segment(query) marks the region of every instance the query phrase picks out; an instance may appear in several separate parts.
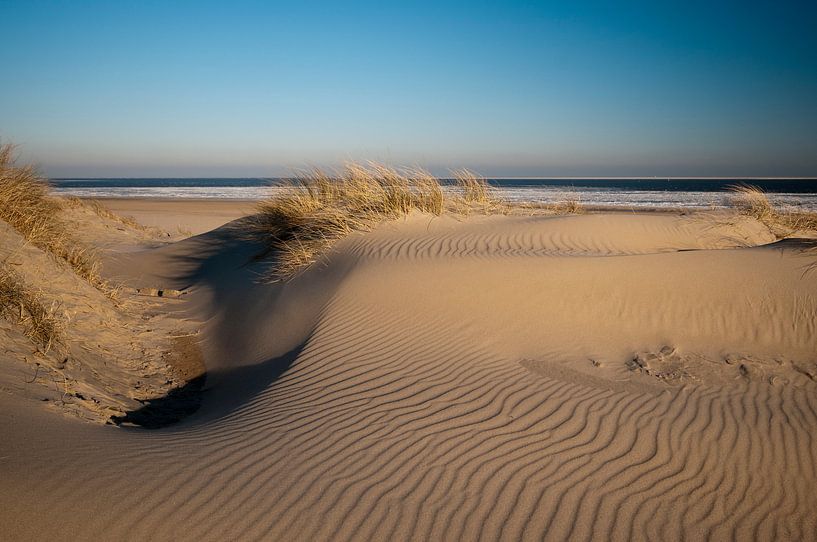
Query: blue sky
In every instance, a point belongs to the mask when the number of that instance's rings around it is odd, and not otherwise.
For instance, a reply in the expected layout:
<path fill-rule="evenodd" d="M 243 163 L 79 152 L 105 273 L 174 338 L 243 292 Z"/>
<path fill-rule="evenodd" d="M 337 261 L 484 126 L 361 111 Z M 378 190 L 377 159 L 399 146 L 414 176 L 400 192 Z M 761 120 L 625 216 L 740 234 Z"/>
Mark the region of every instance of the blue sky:
<path fill-rule="evenodd" d="M 0 2 L 0 138 L 20 144 L 23 158 L 34 160 L 51 176 L 275 176 L 313 165 L 333 165 L 347 160 L 373 159 L 401 165 L 424 165 L 439 174 L 463 165 L 490 176 L 817 176 L 817 43 L 815 2 L 722 3 L 530 2 L 114 2 Z"/>

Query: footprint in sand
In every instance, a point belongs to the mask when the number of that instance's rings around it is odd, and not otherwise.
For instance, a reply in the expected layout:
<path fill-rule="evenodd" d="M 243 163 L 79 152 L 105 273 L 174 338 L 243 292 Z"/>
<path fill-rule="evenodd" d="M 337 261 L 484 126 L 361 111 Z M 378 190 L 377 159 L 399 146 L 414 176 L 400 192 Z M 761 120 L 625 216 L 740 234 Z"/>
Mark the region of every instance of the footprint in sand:
<path fill-rule="evenodd" d="M 632 371 L 641 373 L 658 379 L 668 383 L 679 383 L 690 380 L 698 380 L 687 369 L 688 364 L 686 359 L 677 353 L 675 348 L 668 346 L 664 346 L 657 352 L 639 352 L 630 360 L 626 364 L 627 368 Z"/>

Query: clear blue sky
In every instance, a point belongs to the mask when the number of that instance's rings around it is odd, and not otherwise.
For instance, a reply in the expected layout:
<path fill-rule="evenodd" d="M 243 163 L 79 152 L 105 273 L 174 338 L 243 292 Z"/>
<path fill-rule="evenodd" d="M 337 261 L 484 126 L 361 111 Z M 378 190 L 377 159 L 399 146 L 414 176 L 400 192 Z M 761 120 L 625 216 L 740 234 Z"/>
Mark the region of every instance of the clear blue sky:
<path fill-rule="evenodd" d="M 394 164 L 427 166 L 437 173 L 465 165 L 489 176 L 641 175 L 676 176 L 817 176 L 817 2 L 680 2 L 676 4 L 606 2 L 334 2 L 0 1 L 0 138 L 21 144 L 23 157 L 37 161 L 51 176 L 234 176 L 277 175 L 310 165 L 333 165 L 349 159 L 375 159 Z"/>

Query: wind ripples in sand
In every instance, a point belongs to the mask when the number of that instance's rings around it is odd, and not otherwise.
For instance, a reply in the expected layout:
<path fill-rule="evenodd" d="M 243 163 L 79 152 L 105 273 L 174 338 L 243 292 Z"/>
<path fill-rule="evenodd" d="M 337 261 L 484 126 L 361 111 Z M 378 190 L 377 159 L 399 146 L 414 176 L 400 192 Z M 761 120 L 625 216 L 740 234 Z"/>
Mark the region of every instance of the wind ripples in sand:
<path fill-rule="evenodd" d="M 792 375 L 791 385 L 771 385 L 748 360 L 748 378 L 729 365 L 729 383 L 688 380 L 676 385 L 624 369 L 624 362 L 580 371 L 560 362 L 571 357 L 592 332 L 552 341 L 546 309 L 518 316 L 487 302 L 515 285 L 492 283 L 482 302 L 461 306 L 450 288 L 465 279 L 458 273 L 436 283 L 421 280 L 427 260 L 482 259 L 482 267 L 504 266 L 503 257 L 529 258 L 538 266 L 572 255 L 601 256 L 641 255 L 657 275 L 691 260 L 682 247 L 731 248 L 733 243 L 668 227 L 651 246 L 628 236 L 596 242 L 579 230 L 560 233 L 522 224 L 497 233 L 436 231 L 405 239 L 378 233 L 350 241 L 344 250 L 362 262 L 339 283 L 288 367 L 235 408 L 202 424 L 195 419 L 162 431 L 109 431 L 81 426 L 65 436 L 60 446 L 35 449 L 27 460 L 42 466 L 36 472 L 14 473 L 13 463 L 2 467 L 6 483 L 21 490 L 15 502 L 2 502 L 20 513 L 34 502 L 62 522 L 40 525 L 30 532 L 113 539 L 485 540 L 806 539 L 817 533 L 817 451 L 813 434 L 817 424 L 817 383 L 803 375 Z M 801 289 L 796 301 L 768 290 L 769 298 L 720 323 L 718 311 L 696 310 L 692 281 L 676 283 L 685 290 L 657 300 L 668 305 L 643 318 L 645 307 L 630 299 L 598 301 L 615 322 L 631 319 L 705 338 L 704 327 L 717 327 L 717 335 L 734 328 L 761 344 L 782 345 L 799 352 L 813 346 L 814 296 Z M 713 264 L 740 251 L 759 265 L 776 265 L 783 278 L 799 274 L 799 262 L 755 247 L 695 256 Z M 755 318 L 797 313 L 798 326 L 754 332 Z M 654 343 L 655 337 L 635 326 L 609 342 Z M 491 335 L 466 315 L 486 305 L 478 320 L 484 323 L 496 309 Z M 753 270 L 741 265 L 729 278 L 752 286 Z M 644 290 L 661 287 L 647 275 L 637 278 Z M 395 283 L 377 287 L 371 278 L 385 274 Z M 517 323 L 534 315 L 538 327 L 522 328 Z M 513 350 L 518 343 L 536 354 L 535 359 Z M 702 292 L 717 302 L 718 284 Z M 553 295 L 571 286 L 566 282 L 554 286 Z M 395 271 L 396 257 L 409 267 Z"/>

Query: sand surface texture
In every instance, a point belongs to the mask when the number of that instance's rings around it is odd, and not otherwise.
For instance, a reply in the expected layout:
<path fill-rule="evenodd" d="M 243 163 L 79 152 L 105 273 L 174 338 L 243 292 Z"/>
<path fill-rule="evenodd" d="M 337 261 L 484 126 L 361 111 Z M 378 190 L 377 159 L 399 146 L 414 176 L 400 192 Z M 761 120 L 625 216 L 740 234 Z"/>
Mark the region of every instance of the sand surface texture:
<path fill-rule="evenodd" d="M 235 219 L 253 212 L 256 202 L 243 200 L 218 200 L 172 199 L 107 198 L 100 201 L 110 210 L 119 214 L 134 217 L 139 223 L 149 227 L 161 228 L 174 237 L 207 232 Z"/>
<path fill-rule="evenodd" d="M 177 424 L 159 430 L 93 425 L 0 392 L 0 539 L 254 540 L 537 540 L 816 539 L 817 511 L 817 255 L 809 240 L 778 241 L 755 220 L 719 214 L 605 214 L 555 217 L 476 217 L 461 221 L 417 215 L 344 240 L 329 257 L 287 283 L 263 283 L 266 263 L 251 260 L 259 249 L 232 225 L 157 248 L 108 255 L 105 273 L 133 287 L 164 287 L 186 292 L 174 309 L 186 320 L 201 322 L 200 347 L 208 373 L 199 411 Z"/>

